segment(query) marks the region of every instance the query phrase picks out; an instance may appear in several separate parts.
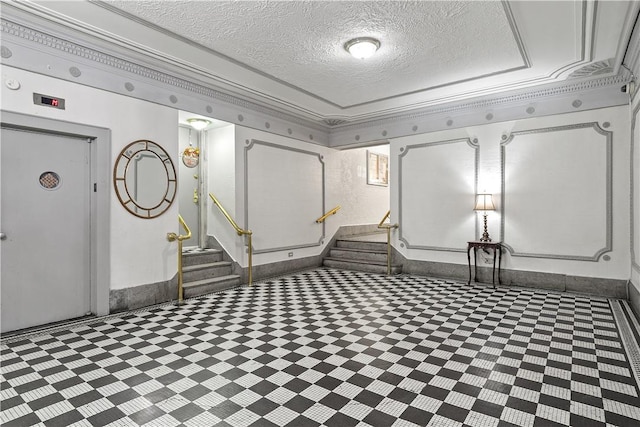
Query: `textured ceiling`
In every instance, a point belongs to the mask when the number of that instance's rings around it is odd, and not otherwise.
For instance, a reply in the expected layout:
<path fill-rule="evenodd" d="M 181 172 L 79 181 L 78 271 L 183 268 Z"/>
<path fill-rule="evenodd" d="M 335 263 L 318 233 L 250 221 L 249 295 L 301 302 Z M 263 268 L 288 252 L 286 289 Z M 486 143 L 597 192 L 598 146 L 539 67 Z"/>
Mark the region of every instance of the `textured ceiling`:
<path fill-rule="evenodd" d="M 529 90 L 576 80 L 614 76 L 620 72 L 629 37 L 640 8 L 638 1 L 348 1 L 115 1 L 107 0 L 63 1 L 20 1 L 22 7 L 34 9 L 53 20 L 64 23 L 110 46 L 117 46 L 130 52 L 129 60 L 195 79 L 200 84 L 303 118 L 330 125 L 378 119 L 386 116 L 513 92 Z M 364 36 L 375 37 L 381 41 L 381 48 L 371 59 L 360 60 L 350 57 L 343 46 L 349 39 Z"/>
<path fill-rule="evenodd" d="M 343 108 L 439 86 L 523 67 L 525 63 L 502 4 L 498 2 L 367 2 L 355 1 L 275 2 L 109 1 L 111 5 L 244 64 L 320 99 Z M 375 56 L 367 60 L 354 59 L 342 47 L 348 40 L 363 36 L 374 37 L 382 41 L 381 47 Z"/>

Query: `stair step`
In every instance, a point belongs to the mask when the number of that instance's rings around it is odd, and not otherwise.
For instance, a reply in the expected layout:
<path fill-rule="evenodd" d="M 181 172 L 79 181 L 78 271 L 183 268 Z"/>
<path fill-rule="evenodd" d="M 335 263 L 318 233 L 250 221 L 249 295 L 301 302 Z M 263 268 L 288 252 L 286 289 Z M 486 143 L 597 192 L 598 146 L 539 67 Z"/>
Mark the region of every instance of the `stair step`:
<path fill-rule="evenodd" d="M 386 253 L 387 249 L 387 242 L 372 242 L 352 240 L 340 239 L 336 241 L 336 248 L 347 248 L 373 251 L 382 252 Z"/>
<path fill-rule="evenodd" d="M 205 279 L 210 279 L 217 276 L 224 276 L 231 275 L 232 271 L 232 266 L 231 262 L 225 261 L 219 261 L 217 262 L 194 265 L 183 267 L 183 282 L 192 282 Z"/>
<path fill-rule="evenodd" d="M 240 285 L 240 276 L 236 275 L 226 275 L 218 277 L 200 280 L 183 283 L 184 298 L 189 298 L 232 288 Z"/>
<path fill-rule="evenodd" d="M 331 248 L 329 252 L 329 257 L 338 259 L 353 260 L 373 261 L 382 262 L 386 265 L 387 259 L 387 254 L 386 250 L 383 252 L 370 250 L 347 248 Z"/>
<path fill-rule="evenodd" d="M 329 249 L 328 254 L 323 261 L 324 266 L 332 268 L 362 271 L 383 274 L 387 274 L 388 262 L 388 246 L 386 233 L 379 232 L 345 237 L 337 239 L 334 246 Z M 396 264 L 391 266 L 391 274 L 399 274 L 402 270 L 402 265 Z"/>
<path fill-rule="evenodd" d="M 383 274 L 387 273 L 387 262 L 366 261 L 350 259 L 346 259 L 327 257 L 323 261 L 323 265 L 327 267 L 341 269 L 353 270 L 369 272 Z M 391 274 L 400 274 L 402 270 L 402 265 L 391 265 Z"/>
<path fill-rule="evenodd" d="M 201 249 L 183 252 L 182 259 L 183 266 L 190 266 L 199 264 L 210 263 L 218 262 L 223 260 L 223 254 L 222 250 L 216 249 Z"/>

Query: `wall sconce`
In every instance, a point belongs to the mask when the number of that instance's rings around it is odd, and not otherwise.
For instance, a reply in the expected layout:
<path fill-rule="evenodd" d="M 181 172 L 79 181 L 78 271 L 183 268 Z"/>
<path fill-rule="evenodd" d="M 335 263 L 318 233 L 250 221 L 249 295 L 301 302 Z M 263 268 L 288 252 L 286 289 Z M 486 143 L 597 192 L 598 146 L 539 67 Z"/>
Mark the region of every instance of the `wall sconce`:
<path fill-rule="evenodd" d="M 207 126 L 212 123 L 208 120 L 196 118 L 190 118 L 186 120 L 189 125 L 192 126 L 195 130 L 200 131 L 207 127 Z"/>
<path fill-rule="evenodd" d="M 479 241 L 486 242 L 491 242 L 487 229 L 487 211 L 495 210 L 495 208 L 492 199 L 492 194 L 484 194 L 476 194 L 476 203 L 474 209 L 476 211 L 483 211 L 484 223 L 484 232 Z"/>

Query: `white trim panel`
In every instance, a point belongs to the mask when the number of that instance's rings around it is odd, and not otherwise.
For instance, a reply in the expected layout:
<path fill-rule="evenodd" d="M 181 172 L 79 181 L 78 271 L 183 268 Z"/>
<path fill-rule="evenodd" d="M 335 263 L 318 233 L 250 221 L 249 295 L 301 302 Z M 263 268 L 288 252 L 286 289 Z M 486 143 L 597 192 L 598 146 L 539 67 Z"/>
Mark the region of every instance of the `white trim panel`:
<path fill-rule="evenodd" d="M 612 132 L 604 130 L 597 122 L 513 132 L 509 137 L 503 136 L 502 148 L 502 235 L 509 251 L 515 256 L 595 261 L 612 248 Z M 603 123 L 604 128 L 608 127 L 610 123 Z"/>

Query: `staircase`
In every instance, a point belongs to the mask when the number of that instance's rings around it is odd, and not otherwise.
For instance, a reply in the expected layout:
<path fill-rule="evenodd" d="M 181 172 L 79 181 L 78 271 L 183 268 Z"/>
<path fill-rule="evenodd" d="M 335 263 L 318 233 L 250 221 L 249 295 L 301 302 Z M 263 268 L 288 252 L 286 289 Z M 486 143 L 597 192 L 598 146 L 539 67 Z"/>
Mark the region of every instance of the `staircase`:
<path fill-rule="evenodd" d="M 183 273 L 183 284 L 184 298 L 189 298 L 223 290 L 235 287 L 240 285 L 240 276 L 232 274 L 232 263 L 228 261 L 223 261 L 223 251 L 218 249 L 199 249 L 194 249 L 184 250 L 182 255 Z"/>
<path fill-rule="evenodd" d="M 355 270 L 360 271 L 383 274 L 387 274 L 387 251 L 386 234 L 378 233 L 374 234 L 364 235 L 337 239 L 334 247 L 329 250 L 329 255 L 323 259 L 323 266 L 339 269 Z M 396 264 L 391 264 L 391 274 L 399 274 L 402 270 L 402 265 Z"/>

